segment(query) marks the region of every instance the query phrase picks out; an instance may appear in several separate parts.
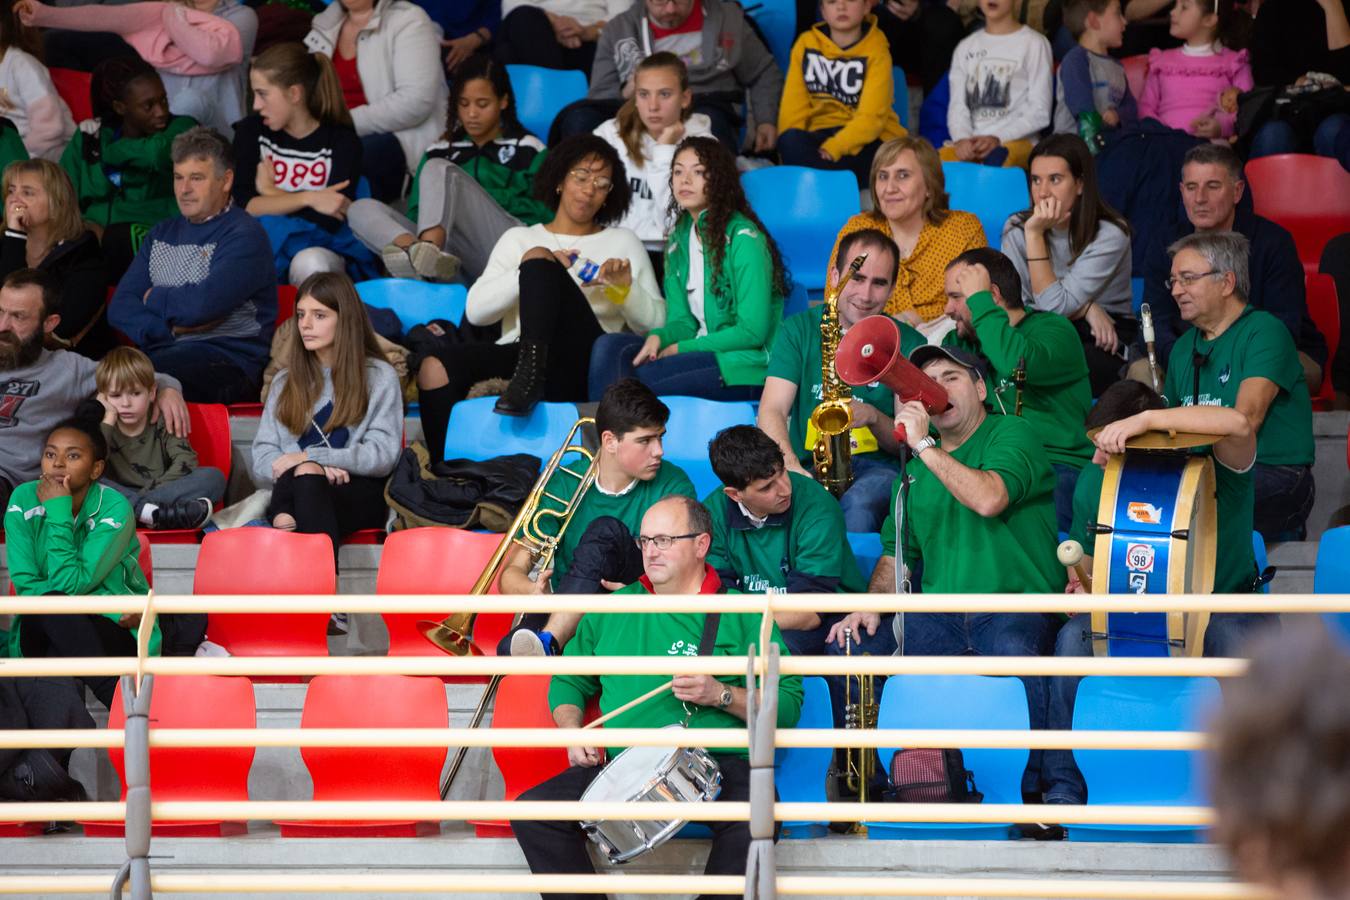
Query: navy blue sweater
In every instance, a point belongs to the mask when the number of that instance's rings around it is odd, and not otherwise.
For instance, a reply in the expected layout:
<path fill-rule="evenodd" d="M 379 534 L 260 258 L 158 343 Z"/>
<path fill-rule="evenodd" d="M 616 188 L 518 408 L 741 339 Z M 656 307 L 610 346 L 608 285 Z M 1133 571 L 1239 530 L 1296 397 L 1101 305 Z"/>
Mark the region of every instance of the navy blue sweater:
<path fill-rule="evenodd" d="M 109 321 L 147 352 L 187 341 L 204 342 L 225 352 L 244 369 L 260 374 L 268 359 L 277 310 L 277 282 L 272 249 L 266 234 L 258 220 L 236 205 L 202 224 L 193 224 L 181 215 L 159 223 L 151 230 L 113 296 L 108 313 Z M 174 329 L 201 329 L 175 334 Z"/>

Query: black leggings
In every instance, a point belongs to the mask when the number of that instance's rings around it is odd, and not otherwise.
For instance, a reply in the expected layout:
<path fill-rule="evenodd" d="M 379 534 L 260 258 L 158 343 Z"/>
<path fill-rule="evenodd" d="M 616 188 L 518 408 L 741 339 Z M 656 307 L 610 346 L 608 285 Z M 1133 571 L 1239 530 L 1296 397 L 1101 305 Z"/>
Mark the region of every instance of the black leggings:
<path fill-rule="evenodd" d="M 333 542 L 335 563 L 342 536 L 363 528 L 382 528 L 389 512 L 384 496 L 385 478 L 351 475 L 349 483 L 336 485 L 329 482 L 326 476 L 317 474 L 296 475 L 296 466 L 284 473 L 275 481 L 267 513 L 269 522 L 279 514 L 289 514 L 296 520 L 296 532 L 327 534 Z"/>
<path fill-rule="evenodd" d="M 106 616 L 91 614 L 62 615 L 50 614 L 24 614 L 20 626 L 20 644 L 23 657 L 34 658 L 106 657 L 137 655 L 136 641 L 131 631 Z M 117 682 L 117 676 L 81 676 L 81 680 L 105 707 L 111 707 Z"/>
<path fill-rule="evenodd" d="M 545 400 L 555 402 L 585 401 L 592 345 L 604 333 L 584 294 L 561 264 L 552 259 L 523 260 L 519 268 L 519 304 L 520 340 L 538 342 L 547 348 Z M 446 431 L 452 407 L 467 396 L 469 389 L 480 380 L 512 377 L 518 357 L 518 344 L 468 343 L 450 346 L 435 354 L 446 370 L 450 383 L 440 388 L 418 391 L 424 435 L 433 461 L 443 460 Z"/>

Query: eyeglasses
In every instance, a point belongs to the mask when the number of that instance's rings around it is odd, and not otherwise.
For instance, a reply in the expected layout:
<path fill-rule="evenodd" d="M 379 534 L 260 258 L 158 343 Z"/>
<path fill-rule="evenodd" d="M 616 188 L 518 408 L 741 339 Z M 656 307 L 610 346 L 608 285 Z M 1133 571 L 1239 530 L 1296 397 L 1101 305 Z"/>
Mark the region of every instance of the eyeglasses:
<path fill-rule="evenodd" d="M 654 544 L 658 550 L 667 551 L 676 540 L 691 539 L 700 536 L 701 532 L 678 535 L 658 535 L 650 536 L 640 535 L 635 537 L 635 542 L 639 549 L 644 551 L 648 543 Z"/>
<path fill-rule="evenodd" d="M 610 178 L 594 175 L 589 169 L 578 168 L 570 171 L 569 176 L 574 183 L 581 187 L 594 186 L 599 192 L 608 192 L 614 184 Z"/>
<path fill-rule="evenodd" d="M 1194 273 L 1182 272 L 1178 276 L 1167 278 L 1164 283 L 1167 289 L 1171 291 L 1177 283 L 1189 287 L 1203 278 L 1211 276 L 1221 276 L 1224 274 L 1218 270 L 1210 270 L 1210 271 L 1199 273 Z"/>

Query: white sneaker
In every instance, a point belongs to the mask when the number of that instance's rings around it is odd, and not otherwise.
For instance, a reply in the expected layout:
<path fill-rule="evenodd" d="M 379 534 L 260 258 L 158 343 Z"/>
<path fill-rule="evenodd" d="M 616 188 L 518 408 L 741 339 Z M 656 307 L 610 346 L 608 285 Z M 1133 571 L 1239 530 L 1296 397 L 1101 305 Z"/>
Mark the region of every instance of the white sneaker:
<path fill-rule="evenodd" d="M 457 256 L 443 251 L 429 241 L 418 241 L 408 248 L 407 253 L 417 277 L 430 281 L 445 282 L 455 277 L 460 267 L 460 260 Z"/>
<path fill-rule="evenodd" d="M 524 628 L 520 628 L 512 635 L 510 649 L 511 657 L 526 656 L 541 657 L 547 655 L 541 639 L 537 632 Z"/>
<path fill-rule="evenodd" d="M 395 244 L 391 243 L 382 248 L 381 257 L 384 264 L 391 277 L 399 278 L 416 279 L 418 276 L 407 250 Z"/>

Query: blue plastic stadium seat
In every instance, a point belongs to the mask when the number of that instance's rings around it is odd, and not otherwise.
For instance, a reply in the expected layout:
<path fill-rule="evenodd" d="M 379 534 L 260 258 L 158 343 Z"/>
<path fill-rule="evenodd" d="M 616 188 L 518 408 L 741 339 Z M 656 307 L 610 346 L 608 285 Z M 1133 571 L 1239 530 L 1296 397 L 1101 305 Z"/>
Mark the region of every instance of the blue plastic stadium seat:
<path fill-rule="evenodd" d="M 523 64 L 511 64 L 506 67 L 513 91 L 518 119 L 524 127 L 545 142 L 552 123 L 559 111 L 569 104 L 585 97 L 588 89 L 587 78 L 582 72 L 575 70 L 558 70 Z"/>
<path fill-rule="evenodd" d="M 482 460 L 506 454 L 527 453 L 536 455 L 545 463 L 560 446 L 578 418 L 577 408 L 571 403 L 539 403 L 528 418 L 499 415 L 493 411 L 497 397 L 483 397 L 464 401 L 454 405 L 448 425 L 444 459 Z"/>
<path fill-rule="evenodd" d="M 1029 713 L 1024 686 L 1018 678 L 969 675 L 900 675 L 887 678 L 880 703 L 878 729 L 967 729 L 1030 730 Z M 962 749 L 966 769 L 973 773 L 977 789 L 983 793 L 985 804 L 1021 804 L 1021 779 L 1029 757 L 1027 749 Z M 1012 837 L 1012 823 L 868 823 L 868 832 L 871 839 L 1002 840 Z M 879 749 L 882 764 L 888 771 L 896 748 Z"/>
<path fill-rule="evenodd" d="M 826 780 L 833 761 L 834 751 L 829 748 L 778 748 L 775 757 L 775 780 L 781 802 L 826 802 Z M 796 728 L 830 729 L 834 727 L 832 706 L 827 683 L 822 676 L 808 676 L 803 678 L 804 697 L 800 716 Z M 824 837 L 828 832 L 828 824 L 823 821 L 792 821 L 783 823 L 782 838 L 803 838 Z"/>
<path fill-rule="evenodd" d="M 836 236 L 845 222 L 860 211 L 857 183 L 852 173 L 792 166 L 774 166 L 753 170 L 742 175 L 742 183 L 750 204 L 777 243 L 793 280 L 803 285 L 809 291 L 821 291 L 825 285 L 830 253 Z"/>
<path fill-rule="evenodd" d="M 1090 676 L 1081 679 L 1075 703 L 1073 730 L 1173 731 L 1201 729 L 1206 716 L 1221 700 L 1218 681 L 1208 677 L 1138 677 Z M 1198 770 L 1201 754 L 1185 751 L 1100 750 L 1074 750 L 1074 756 L 1088 786 L 1089 805 L 1151 805 L 1174 806 L 1205 805 Z M 1203 840 L 1204 830 L 1195 826 L 1147 825 L 1070 825 L 1067 830 L 1070 840 L 1096 842 L 1190 843 Z"/>
<path fill-rule="evenodd" d="M 1003 228 L 1008 216 L 1029 207 L 1029 197 L 1025 172 L 1017 168 L 1000 168 L 965 162 L 943 162 L 942 165 L 951 208 L 974 213 L 980 219 L 989 245 L 996 248 L 1000 246 Z"/>
<path fill-rule="evenodd" d="M 810 305 L 807 291 L 805 285 L 794 281 L 789 296 L 785 298 L 783 314 L 784 319 L 790 316 L 808 309 Z"/>
<path fill-rule="evenodd" d="M 761 32 L 780 69 L 785 70 L 789 63 L 791 49 L 796 37 L 796 9 L 795 0 L 747 0 L 742 5 Z"/>
<path fill-rule="evenodd" d="M 1315 566 L 1314 581 L 1314 593 L 1350 593 L 1350 526 L 1342 526 L 1329 529 L 1320 537 Z"/>
<path fill-rule="evenodd" d="M 1136 276 L 1131 278 L 1132 296 L 1132 304 L 1133 312 L 1136 317 L 1139 315 L 1142 303 L 1144 302 L 1144 293 L 1145 285 L 1143 277 Z"/>
<path fill-rule="evenodd" d="M 664 442 L 665 459 L 681 467 L 694 483 L 697 495 L 701 500 L 722 484 L 713 471 L 708 456 L 708 442 L 722 429 L 735 425 L 754 425 L 756 420 L 755 408 L 749 401 L 724 402 L 683 396 L 663 396 L 662 400 L 671 410 Z"/>
<path fill-rule="evenodd" d="M 906 76 L 902 67 L 893 66 L 893 88 L 894 92 L 893 107 L 898 116 L 901 125 L 908 130 L 910 121 L 910 106 Z"/>
<path fill-rule="evenodd" d="M 458 324 L 462 319 L 466 304 L 467 290 L 463 285 L 430 283 L 412 279 L 384 278 L 359 282 L 355 287 L 363 302 L 372 307 L 390 310 L 397 316 L 405 333 L 414 326 L 436 319 L 444 319 Z"/>
<path fill-rule="evenodd" d="M 1268 555 L 1264 539 L 1260 532 L 1253 531 L 1252 535 L 1253 543 L 1253 549 L 1258 572 L 1264 572 L 1268 566 Z M 1267 583 L 1262 585 L 1261 593 L 1270 593 L 1270 585 Z"/>
<path fill-rule="evenodd" d="M 880 534 L 876 533 L 859 533 L 849 532 L 847 537 L 860 569 L 865 578 L 869 578 L 882 554 L 882 546 Z"/>

